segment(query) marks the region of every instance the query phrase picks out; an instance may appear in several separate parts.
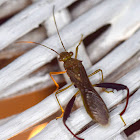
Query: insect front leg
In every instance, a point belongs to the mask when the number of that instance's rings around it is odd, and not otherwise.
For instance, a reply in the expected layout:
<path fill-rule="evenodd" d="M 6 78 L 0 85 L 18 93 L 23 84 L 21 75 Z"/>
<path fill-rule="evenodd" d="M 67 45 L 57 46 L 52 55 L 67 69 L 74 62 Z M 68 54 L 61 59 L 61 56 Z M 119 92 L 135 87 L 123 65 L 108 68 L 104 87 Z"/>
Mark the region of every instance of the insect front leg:
<path fill-rule="evenodd" d="M 65 126 L 72 135 L 79 140 L 85 140 L 78 137 L 72 132 L 68 126 L 67 127 L 66 121 L 70 115 L 74 102 L 77 94 L 79 94 L 80 91 L 77 91 L 76 93 L 71 99 L 68 103 L 65 109 L 64 115 L 63 118 L 63 122 Z"/>
<path fill-rule="evenodd" d="M 129 90 L 127 86 L 121 84 L 113 83 L 99 83 L 101 84 L 96 84 L 94 85 L 95 87 L 108 88 L 116 89 L 117 91 L 122 90 L 127 90 L 127 97 L 126 104 L 124 108 L 120 114 L 121 119 L 123 122 L 125 126 L 126 124 L 123 118 L 122 117 L 122 116 L 125 112 L 128 104 L 129 96 Z"/>
<path fill-rule="evenodd" d="M 75 56 L 75 60 L 76 58 L 77 60 L 78 48 L 82 42 L 83 40 L 83 35 L 82 33 L 81 39 L 79 43 L 76 48 Z"/>
<path fill-rule="evenodd" d="M 58 84 L 52 76 L 53 75 L 63 74 L 67 71 L 62 71 L 60 72 L 50 72 L 50 76 L 54 82 L 56 86 L 56 88 L 54 92 L 56 92 L 55 95 L 57 101 L 59 105 L 62 112 L 61 116 L 60 116 L 55 119 L 62 118 L 63 117 L 64 111 L 64 110 L 61 105 L 57 97 L 57 94 L 67 89 L 74 84 L 71 84 L 65 88 L 60 90 L 57 89 L 59 89 L 59 85 Z"/>
<path fill-rule="evenodd" d="M 62 89 L 57 91 L 55 94 L 55 96 L 59 105 L 62 112 L 60 116 L 55 119 L 62 118 L 64 114 L 64 110 L 61 105 L 57 97 L 57 93 L 58 95 L 61 91 L 62 92 L 67 89 L 73 85 L 73 83 L 71 84 L 66 87 Z"/>

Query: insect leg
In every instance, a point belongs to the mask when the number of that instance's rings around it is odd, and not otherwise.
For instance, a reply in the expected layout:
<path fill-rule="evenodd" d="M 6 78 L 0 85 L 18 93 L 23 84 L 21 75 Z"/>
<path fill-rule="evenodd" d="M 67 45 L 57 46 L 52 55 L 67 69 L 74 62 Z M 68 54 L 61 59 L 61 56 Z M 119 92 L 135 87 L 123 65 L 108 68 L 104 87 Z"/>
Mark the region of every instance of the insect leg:
<path fill-rule="evenodd" d="M 55 96 L 59 105 L 62 112 L 60 116 L 55 119 L 62 118 L 64 114 L 64 110 L 61 105 L 57 97 L 57 93 L 58 95 L 61 91 L 62 92 L 67 89 L 73 85 L 73 83 L 71 84 L 66 87 L 62 89 L 57 91 L 55 94 Z"/>
<path fill-rule="evenodd" d="M 93 85 L 96 87 L 109 88 L 116 89 L 117 91 L 122 90 L 127 90 L 127 96 L 126 103 L 125 107 L 120 114 L 121 119 L 123 122 L 125 126 L 126 124 L 123 118 L 122 117 L 122 116 L 125 112 L 128 104 L 129 96 L 129 90 L 127 86 L 121 84 L 113 83 L 99 83 L 101 84 L 97 84 Z"/>
<path fill-rule="evenodd" d="M 87 76 L 90 77 L 98 73 L 99 72 L 101 72 L 102 76 L 102 83 L 104 81 L 103 76 L 103 71 L 100 69 L 97 70 L 89 75 Z M 108 93 L 112 92 L 114 91 L 110 91 L 104 90 L 104 87 L 103 90 L 104 91 Z M 96 85 L 91 85 L 94 87 Z"/>
<path fill-rule="evenodd" d="M 61 109 L 62 113 L 60 117 L 57 117 L 57 119 L 60 118 L 63 116 L 64 110 L 62 107 L 57 97 L 57 94 L 67 89 L 73 84 L 69 85 L 68 87 L 65 88 L 58 91 L 57 90 L 59 89 L 59 86 L 58 83 L 55 81 L 55 79 L 52 77 L 52 75 L 58 75 L 58 74 L 62 74 L 65 73 L 66 71 L 61 71 L 61 72 L 50 72 L 50 76 L 54 82 L 56 86 L 56 88 L 54 92 L 56 92 L 55 94 L 56 99 L 60 107 L 60 109 Z M 57 92 L 56 91 L 57 91 Z"/>
<path fill-rule="evenodd" d="M 63 74 L 67 71 L 63 71 L 59 72 L 51 72 L 49 73 L 51 78 L 52 78 L 52 79 L 56 86 L 56 88 L 54 92 L 55 92 L 59 89 L 59 85 L 58 84 L 52 76 L 52 75 L 56 75 Z"/>
<path fill-rule="evenodd" d="M 82 33 L 81 39 L 79 43 L 76 48 L 75 56 L 75 60 L 76 58 L 77 60 L 78 48 L 82 42 L 83 40 L 83 35 Z"/>
<path fill-rule="evenodd" d="M 76 92 L 76 93 L 71 99 L 68 103 L 65 109 L 64 115 L 63 118 L 63 122 L 65 126 L 72 135 L 79 140 L 85 140 L 83 139 L 82 139 L 76 136 L 70 129 L 66 124 L 66 121 L 70 115 L 72 109 L 76 96 L 80 91 Z"/>
<path fill-rule="evenodd" d="M 101 72 L 102 76 L 102 83 L 104 79 L 103 78 L 103 71 L 100 69 L 99 69 L 95 71 L 89 75 L 87 76 L 90 77 L 98 73 L 99 72 Z"/>

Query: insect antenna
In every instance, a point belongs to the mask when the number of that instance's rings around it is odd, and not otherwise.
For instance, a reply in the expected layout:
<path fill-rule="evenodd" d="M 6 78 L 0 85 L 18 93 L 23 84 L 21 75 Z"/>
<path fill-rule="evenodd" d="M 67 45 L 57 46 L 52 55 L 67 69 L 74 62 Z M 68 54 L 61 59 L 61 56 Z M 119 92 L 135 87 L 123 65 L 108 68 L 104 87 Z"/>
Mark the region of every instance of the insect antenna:
<path fill-rule="evenodd" d="M 28 41 L 20 41 L 15 43 L 30 43 L 40 45 L 45 47 L 53 51 L 59 55 L 61 55 L 53 49 L 46 46 L 42 44 L 36 42 Z"/>
<path fill-rule="evenodd" d="M 54 10 L 55 6 L 53 6 L 53 14 L 54 22 L 56 27 L 57 33 L 61 42 L 62 45 L 65 51 L 67 52 L 65 48 L 61 38 L 59 33 L 58 28 L 56 22 L 55 15 L 54 14 Z"/>

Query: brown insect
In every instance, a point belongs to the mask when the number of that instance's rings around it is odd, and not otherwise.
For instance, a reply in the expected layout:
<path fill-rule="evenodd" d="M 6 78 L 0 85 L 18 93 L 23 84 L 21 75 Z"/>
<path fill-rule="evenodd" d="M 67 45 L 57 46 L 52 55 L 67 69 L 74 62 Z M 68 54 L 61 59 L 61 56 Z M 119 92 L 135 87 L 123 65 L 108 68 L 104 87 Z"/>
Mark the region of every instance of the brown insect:
<path fill-rule="evenodd" d="M 73 52 L 67 52 L 61 39 L 57 26 L 54 14 L 54 7 L 53 10 L 53 14 L 54 20 L 58 35 L 60 39 L 62 45 L 65 51 L 60 53 L 60 54 L 51 48 L 48 47 L 39 43 L 27 41 L 21 41 L 17 43 L 33 43 L 41 45 L 53 51 L 59 55 L 59 56 L 58 60 L 64 62 L 64 65 L 65 71 L 57 72 L 50 72 L 50 75 L 56 86 L 55 95 L 58 103 L 62 112 L 61 116 L 59 117 L 57 117 L 57 119 L 63 117 L 63 122 L 66 127 L 72 135 L 76 138 L 80 140 L 84 140 L 81 138 L 80 138 L 72 132 L 69 128 L 66 123 L 66 121 L 70 115 L 76 96 L 80 91 L 83 102 L 85 108 L 90 117 L 96 122 L 97 122 L 102 125 L 106 125 L 108 123 L 109 119 L 109 112 L 104 102 L 97 92 L 94 88 L 94 87 L 109 88 L 116 89 L 117 91 L 120 90 L 127 90 L 127 99 L 125 107 L 121 113 L 120 112 L 120 116 L 125 125 L 126 125 L 122 117 L 127 107 L 129 96 L 129 90 L 127 86 L 121 84 L 113 83 L 101 83 L 92 85 L 88 77 L 89 77 L 99 72 L 101 72 L 102 76 L 102 81 L 103 79 L 103 73 L 101 69 L 99 69 L 94 72 L 88 76 L 84 67 L 81 61 L 77 59 L 78 49 L 78 48 L 82 41 L 82 37 L 77 47 L 76 48 L 75 58 L 72 58 L 73 54 Z M 57 97 L 57 94 L 67 89 L 73 85 L 80 90 L 78 90 L 78 91 L 71 99 L 68 103 L 65 109 L 65 112 L 61 105 Z M 52 76 L 52 75 L 56 75 L 65 73 L 66 72 L 67 73 L 72 83 L 72 84 L 63 89 L 59 90 L 59 86 Z"/>

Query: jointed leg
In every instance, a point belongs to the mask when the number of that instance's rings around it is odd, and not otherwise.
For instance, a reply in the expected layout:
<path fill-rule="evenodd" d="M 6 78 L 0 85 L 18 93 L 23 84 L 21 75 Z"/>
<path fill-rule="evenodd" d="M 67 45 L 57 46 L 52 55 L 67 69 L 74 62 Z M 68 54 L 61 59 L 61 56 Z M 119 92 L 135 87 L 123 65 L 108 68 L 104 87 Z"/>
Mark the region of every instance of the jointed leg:
<path fill-rule="evenodd" d="M 69 128 L 66 124 L 66 121 L 68 117 L 69 117 L 74 103 L 76 96 L 80 91 L 78 91 L 71 99 L 68 103 L 65 109 L 65 110 L 63 118 L 63 122 L 66 127 L 71 134 L 76 138 L 79 140 L 85 140 L 83 139 L 82 139 L 76 136 Z"/>
<path fill-rule="evenodd" d="M 103 76 L 103 71 L 100 69 L 97 70 L 89 75 L 87 76 L 90 77 L 98 73 L 99 72 L 101 72 L 102 76 L 102 83 L 104 81 Z M 104 91 L 108 93 L 112 92 L 114 91 L 108 91 L 103 88 L 103 92 Z M 94 87 L 96 85 L 91 85 Z"/>
<path fill-rule="evenodd" d="M 83 40 L 83 36 L 82 34 L 81 39 L 77 47 L 76 46 L 75 58 L 76 59 L 77 59 L 78 49 L 78 48 L 82 42 Z"/>
<path fill-rule="evenodd" d="M 60 72 L 50 72 L 50 76 L 54 82 L 56 86 L 56 88 L 54 92 L 56 92 L 55 95 L 57 101 L 59 105 L 62 112 L 61 116 L 59 117 L 57 117 L 57 119 L 63 117 L 64 110 L 61 105 L 57 97 L 57 94 L 67 89 L 71 86 L 74 84 L 72 84 L 63 89 L 59 90 L 58 91 L 59 87 L 59 86 L 55 80 L 52 76 L 52 75 L 56 75 L 65 73 L 67 71 L 62 71 Z"/>
<path fill-rule="evenodd" d="M 126 110 L 128 104 L 129 96 L 129 90 L 127 86 L 121 84 L 113 83 L 102 83 L 94 85 L 97 87 L 108 88 L 116 89 L 117 91 L 122 90 L 127 90 L 127 98 L 125 107 L 120 114 L 121 119 L 123 122 L 125 126 L 126 124 L 123 118 L 122 117 L 122 116 Z"/>
<path fill-rule="evenodd" d="M 62 89 L 57 91 L 55 94 L 55 96 L 59 105 L 62 112 L 62 114 L 58 117 L 55 119 L 62 118 L 64 114 L 64 110 L 61 105 L 57 97 L 57 93 L 58 95 L 61 91 L 62 92 L 67 89 L 73 85 L 73 83 L 71 84 L 66 87 Z"/>
<path fill-rule="evenodd" d="M 63 71 L 59 72 L 50 72 L 50 76 L 52 79 L 56 86 L 56 88 L 54 92 L 56 92 L 59 88 L 59 86 L 55 80 L 52 76 L 53 75 L 57 75 L 66 73 L 66 71 Z"/>
<path fill-rule="evenodd" d="M 87 76 L 90 77 L 98 73 L 99 72 L 101 72 L 102 76 L 102 83 L 104 79 L 103 78 L 103 71 L 100 69 L 99 69 L 95 71 L 89 75 Z"/>
<path fill-rule="evenodd" d="M 109 91 L 106 90 L 106 88 L 102 88 L 102 92 L 104 92 L 108 93 L 113 92 L 114 94 L 114 91 L 113 90 Z M 97 84 L 93 84 L 92 87 L 96 87 Z"/>

